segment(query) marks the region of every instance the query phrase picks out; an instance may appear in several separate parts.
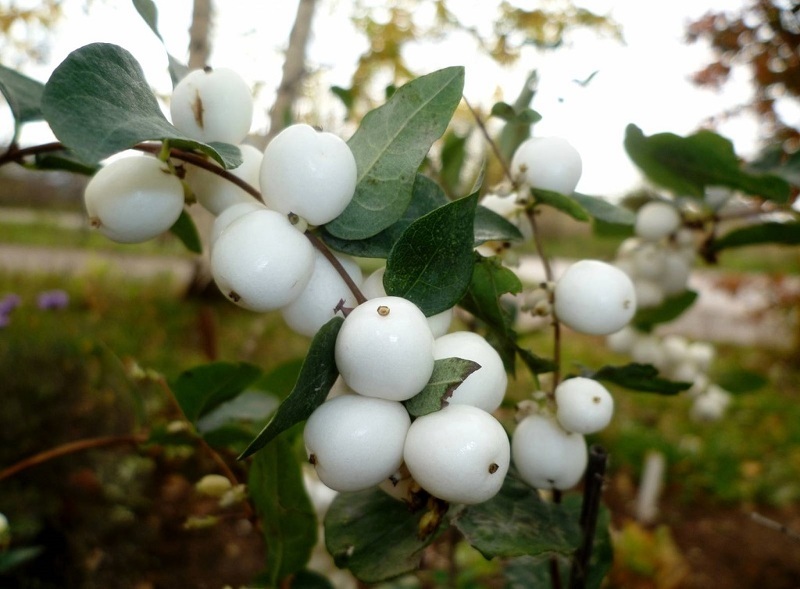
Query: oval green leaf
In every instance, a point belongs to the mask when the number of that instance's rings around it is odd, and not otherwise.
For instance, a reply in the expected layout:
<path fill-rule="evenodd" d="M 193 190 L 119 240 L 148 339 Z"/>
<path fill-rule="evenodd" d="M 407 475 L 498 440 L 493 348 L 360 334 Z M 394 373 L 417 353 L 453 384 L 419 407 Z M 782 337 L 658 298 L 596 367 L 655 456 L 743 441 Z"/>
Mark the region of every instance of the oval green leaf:
<path fill-rule="evenodd" d="M 449 358 L 437 359 L 434 364 L 434 369 L 430 380 L 421 392 L 403 403 L 411 416 L 416 417 L 437 411 L 448 405 L 448 400 L 457 388 L 470 375 L 481 367 L 477 362 L 465 359 L 453 357 Z"/>

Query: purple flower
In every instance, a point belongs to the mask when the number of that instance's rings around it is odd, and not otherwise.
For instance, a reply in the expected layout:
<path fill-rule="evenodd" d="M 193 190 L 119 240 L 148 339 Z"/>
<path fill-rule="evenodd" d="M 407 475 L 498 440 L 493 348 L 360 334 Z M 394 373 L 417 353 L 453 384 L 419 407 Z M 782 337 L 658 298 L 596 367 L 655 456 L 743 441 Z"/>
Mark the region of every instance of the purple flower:
<path fill-rule="evenodd" d="M 52 290 L 50 291 L 43 291 L 38 294 L 37 299 L 37 304 L 38 308 L 43 310 L 60 309 L 67 307 L 69 303 L 69 297 L 68 293 L 62 290 Z"/>
<path fill-rule="evenodd" d="M 6 316 L 10 314 L 21 302 L 21 298 L 17 294 L 11 293 L 0 299 L 0 315 Z"/>

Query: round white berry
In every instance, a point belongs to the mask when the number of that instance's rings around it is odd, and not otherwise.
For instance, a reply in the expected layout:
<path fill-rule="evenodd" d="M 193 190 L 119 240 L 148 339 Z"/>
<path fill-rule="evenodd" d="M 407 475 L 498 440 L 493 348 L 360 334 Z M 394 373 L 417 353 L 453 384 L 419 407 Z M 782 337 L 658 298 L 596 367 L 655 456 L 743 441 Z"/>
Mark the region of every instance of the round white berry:
<path fill-rule="evenodd" d="M 170 103 L 170 111 L 174 127 L 192 139 L 205 143 L 220 142 L 238 145 L 245 139 L 251 127 L 253 114 L 253 100 L 250 88 L 241 76 L 234 70 L 227 68 L 206 68 L 191 71 L 174 87 Z"/>
<path fill-rule="evenodd" d="M 680 214 L 674 205 L 661 201 L 650 201 L 644 205 L 637 211 L 634 228 L 636 235 L 645 240 L 652 241 L 657 241 L 673 233 L 680 227 L 681 221 Z"/>
<path fill-rule="evenodd" d="M 692 266 L 692 260 L 678 251 L 668 251 L 665 255 L 663 272 L 659 278 L 659 283 L 663 291 L 666 296 L 671 296 L 679 294 L 685 291 L 691 274 Z"/>
<path fill-rule="evenodd" d="M 431 495 L 452 503 L 474 504 L 488 500 L 500 490 L 509 466 L 510 458 L 510 447 L 508 437 L 502 425 L 491 414 L 470 405 L 450 405 L 440 410 L 420 417 L 413 422 L 407 434 L 404 451 L 405 464 L 416 482 Z"/>
<path fill-rule="evenodd" d="M 258 210 L 267 210 L 263 204 L 251 198 L 249 201 L 238 203 L 227 208 L 218 215 L 214 220 L 209 241 L 212 247 L 221 233 L 235 220 L 247 213 Z"/>
<path fill-rule="evenodd" d="M 520 144 L 512 158 L 511 167 L 512 175 L 534 188 L 549 190 L 568 195 L 573 193 L 582 174 L 582 162 L 579 152 L 565 139 L 558 137 L 531 137 Z"/>
<path fill-rule="evenodd" d="M 434 346 L 434 359 L 455 357 L 473 361 L 480 365 L 480 368 L 468 376 L 455 390 L 447 400 L 450 404 L 465 404 L 475 406 L 488 412 L 492 412 L 500 406 L 504 398 L 508 381 L 503 362 L 499 354 L 484 337 L 475 332 L 457 331 L 436 338 Z"/>
<path fill-rule="evenodd" d="M 637 278 L 652 279 L 657 279 L 663 274 L 666 263 L 666 252 L 659 244 L 644 242 L 631 254 L 631 259 L 633 263 L 634 271 L 633 275 Z"/>
<path fill-rule="evenodd" d="M 306 124 L 297 124 L 287 127 L 271 140 L 265 149 L 260 171 L 260 185 L 264 200 L 269 207 L 286 214 L 293 213 L 303 218 L 311 225 L 322 225 L 336 218 L 349 204 L 354 194 L 357 180 L 357 170 L 354 156 L 346 142 L 332 133 L 318 131 Z"/>
<path fill-rule="evenodd" d="M 184 196 L 182 182 L 168 170 L 166 165 L 155 157 L 144 155 L 133 155 L 118 158 L 99 169 L 89 181 L 84 191 L 84 202 L 91 224 L 111 240 L 123 243 L 140 243 L 156 237 L 169 229 L 177 220 L 183 210 Z"/>
<path fill-rule="evenodd" d="M 363 395 L 399 401 L 408 399 L 420 392 L 428 382 L 433 371 L 434 361 L 433 351 L 434 339 L 424 315 L 417 306 L 404 298 L 387 296 L 371 299 L 359 305 L 349 313 L 340 330 L 335 346 L 335 359 L 338 370 L 345 381 L 354 391 Z"/>
<path fill-rule="evenodd" d="M 688 347 L 688 353 L 693 362 L 695 362 L 700 370 L 704 372 L 708 371 L 716 355 L 715 347 L 711 343 L 705 342 L 692 342 Z"/>
<path fill-rule="evenodd" d="M 658 282 L 644 278 L 635 278 L 633 281 L 636 295 L 637 307 L 642 309 L 659 307 L 664 301 L 665 297 L 664 291 Z"/>
<path fill-rule="evenodd" d="M 637 363 L 650 364 L 660 369 L 662 367 L 666 365 L 666 360 L 661 341 L 656 335 L 642 333 L 638 338 L 630 353 L 632 360 Z"/>
<path fill-rule="evenodd" d="M 347 308 L 354 308 L 357 304 L 355 296 L 331 263 L 319 250 L 314 249 L 314 270 L 308 283 L 298 298 L 281 309 L 282 316 L 287 325 L 295 332 L 312 338 L 321 327 L 336 315 L 340 302 Z M 339 253 L 336 257 L 355 284 L 360 284 L 362 277 L 361 270 L 354 258 Z"/>
<path fill-rule="evenodd" d="M 630 278 L 622 271 L 613 265 L 595 260 L 581 260 L 570 265 L 555 284 L 554 297 L 554 310 L 558 319 L 569 327 L 581 333 L 597 335 L 607 335 L 621 329 L 632 319 L 636 309 L 636 296 L 634 286 Z"/>
<path fill-rule="evenodd" d="M 606 344 L 612 352 L 620 354 L 630 354 L 638 339 L 639 335 L 636 329 L 628 325 L 619 330 L 610 334 L 606 338 Z"/>
<path fill-rule="evenodd" d="M 613 415 L 614 407 L 613 397 L 603 385 L 597 381 L 589 378 L 579 377 L 574 377 L 561 382 L 555 389 L 555 396 L 557 407 L 557 420 L 566 431 L 584 434 L 589 434 L 597 432 L 605 428 L 609 423 Z"/>
<path fill-rule="evenodd" d="M 690 417 L 698 421 L 716 421 L 723 417 L 724 413 L 731 401 L 731 396 L 729 392 L 714 384 L 709 384 L 705 391 L 696 396 L 690 410 Z"/>
<path fill-rule="evenodd" d="M 397 402 L 355 395 L 344 395 L 327 400 L 314 410 L 304 426 L 304 440 L 310 463 L 314 466 L 321 481 L 330 488 L 343 492 L 363 490 L 377 485 L 397 471 L 403 461 L 403 449 L 411 418 L 403 405 Z"/>
<path fill-rule="evenodd" d="M 675 365 L 688 359 L 688 349 L 689 343 L 685 337 L 675 334 L 671 334 L 666 336 L 662 339 L 661 344 L 666 363 L 671 365 Z"/>
<path fill-rule="evenodd" d="M 314 265 L 314 248 L 306 237 L 294 228 L 285 216 L 277 212 L 265 208 L 248 212 L 231 222 L 218 236 L 211 252 L 211 269 L 213 277 L 222 293 L 239 306 L 255 311 L 263 312 L 281 308 L 297 298 L 310 280 Z"/>
<path fill-rule="evenodd" d="M 532 486 L 541 489 L 549 489 L 566 490 L 576 485 L 584 474 L 588 460 L 588 452 L 583 435 L 576 433 L 568 433 L 552 418 L 537 414 L 532 414 L 522 419 L 517 425 L 512 437 L 512 459 L 522 479 Z"/>
<path fill-rule="evenodd" d="M 203 168 L 191 165 L 187 165 L 184 179 L 191 189 L 199 204 L 214 215 L 218 215 L 232 205 L 244 202 L 258 202 L 253 196 L 231 181 Z M 252 145 L 244 144 L 238 146 L 241 151 L 243 161 L 241 165 L 228 171 L 254 188 L 258 188 L 259 174 L 262 152 Z"/>

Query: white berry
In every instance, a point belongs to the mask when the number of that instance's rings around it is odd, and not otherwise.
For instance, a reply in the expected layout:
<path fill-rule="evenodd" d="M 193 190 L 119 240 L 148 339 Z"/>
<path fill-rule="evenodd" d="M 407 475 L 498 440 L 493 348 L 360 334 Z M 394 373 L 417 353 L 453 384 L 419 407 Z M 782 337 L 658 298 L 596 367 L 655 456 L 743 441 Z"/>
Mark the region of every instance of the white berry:
<path fill-rule="evenodd" d="M 613 415 L 614 407 L 613 397 L 603 385 L 594 379 L 579 377 L 574 377 L 561 382 L 555 389 L 555 396 L 557 407 L 557 420 L 566 431 L 584 434 L 589 434 L 597 432 L 605 428 L 609 423 Z"/>
<path fill-rule="evenodd" d="M 310 279 L 314 264 L 314 248 L 306 237 L 294 228 L 285 216 L 277 212 L 265 208 L 246 213 L 233 221 L 218 236 L 211 252 L 211 269 L 213 277 L 221 292 L 234 303 L 251 310 L 262 312 L 278 309 L 290 303 L 298 297 Z"/>
<path fill-rule="evenodd" d="M 191 71 L 174 87 L 170 103 L 170 112 L 174 126 L 192 139 L 205 143 L 220 142 L 238 145 L 245 139 L 251 127 L 253 114 L 253 100 L 250 88 L 241 76 L 230 68 L 205 68 Z"/>
<path fill-rule="evenodd" d="M 632 319 L 636 309 L 636 296 L 633 283 L 623 271 L 610 264 L 595 260 L 581 260 L 572 264 L 556 282 L 554 293 L 554 308 L 557 318 L 569 327 L 581 333 L 597 335 L 607 335 L 621 329 Z"/>
<path fill-rule="evenodd" d="M 645 240 L 652 241 L 657 241 L 673 233 L 680 227 L 681 221 L 680 213 L 672 204 L 660 201 L 651 201 L 642 206 L 637 212 L 634 228 L 636 235 Z"/>
<path fill-rule="evenodd" d="M 303 218 L 311 225 L 322 225 L 336 218 L 349 204 L 354 194 L 357 180 L 357 170 L 354 156 L 346 142 L 332 133 L 318 131 L 306 124 L 296 124 L 286 128 L 270 141 L 264 152 L 260 173 L 260 185 L 264 200 L 269 207 L 286 214 L 293 213 Z"/>
<path fill-rule="evenodd" d="M 235 220 L 247 213 L 257 210 L 266 210 L 266 207 L 261 203 L 251 198 L 249 201 L 233 204 L 220 213 L 214 220 L 209 241 L 212 248 L 220 234 Z"/>
<path fill-rule="evenodd" d="M 488 500 L 500 490 L 510 463 L 510 447 L 508 437 L 502 425 L 491 414 L 470 405 L 450 405 L 440 410 L 417 418 L 409 429 L 405 444 L 404 455 L 405 464 L 416 482 L 433 496 L 454 503 L 474 504 Z"/>
<path fill-rule="evenodd" d="M 358 305 L 355 296 L 342 277 L 320 251 L 314 249 L 314 268 L 310 280 L 298 298 L 281 309 L 282 316 L 287 325 L 295 332 L 312 338 L 321 327 L 337 314 L 336 309 L 342 300 L 344 307 L 352 308 Z M 355 284 L 359 285 L 362 279 L 361 269 L 352 257 L 341 254 L 335 256 Z"/>
<path fill-rule="evenodd" d="M 457 331 L 436 338 L 434 346 L 434 357 L 438 359 L 455 357 L 473 361 L 479 364 L 480 368 L 468 376 L 455 390 L 447 401 L 452 404 L 465 404 L 475 406 L 488 412 L 492 412 L 500 406 L 505 395 L 508 380 L 503 362 L 499 354 L 484 337 L 477 333 L 466 331 Z"/>
<path fill-rule="evenodd" d="M 582 173 L 582 161 L 579 152 L 565 139 L 558 137 L 531 137 L 520 144 L 512 157 L 511 168 L 513 176 L 520 179 L 533 188 L 538 188 L 557 192 L 568 195 L 573 193 Z"/>
<path fill-rule="evenodd" d="M 330 488 L 343 492 L 363 490 L 377 485 L 397 471 L 403 461 L 403 449 L 411 418 L 403 405 L 397 402 L 355 395 L 342 395 L 326 401 L 315 409 L 305 424 L 304 438 L 307 454 L 321 481 Z"/>
<path fill-rule="evenodd" d="M 183 187 L 180 180 L 168 170 L 165 164 L 156 158 L 148 155 L 137 155 L 118 158 L 99 169 L 89 181 L 84 191 L 84 203 L 92 225 L 111 240 L 123 243 L 140 243 L 156 237 L 169 229 L 177 220 L 183 210 L 184 200 Z"/>
<path fill-rule="evenodd" d="M 199 204 L 214 215 L 219 215 L 230 206 L 243 202 L 258 202 L 253 196 L 231 181 L 203 168 L 191 165 L 187 165 L 184 179 L 192 190 Z M 242 143 L 239 147 L 243 160 L 242 165 L 227 171 L 257 189 L 259 180 L 259 174 L 262 152 L 254 146 Z"/>
<path fill-rule="evenodd" d="M 552 418 L 537 414 L 532 414 L 522 419 L 517 425 L 512 437 L 512 459 L 522 479 L 532 486 L 541 489 L 549 489 L 566 490 L 576 485 L 582 477 L 588 462 L 588 452 L 583 435 L 576 433 L 568 433 Z"/>
<path fill-rule="evenodd" d="M 434 339 L 424 315 L 417 306 L 404 298 L 387 296 L 371 299 L 359 305 L 349 313 L 340 330 L 335 346 L 335 359 L 338 370 L 348 385 L 359 394 L 399 401 L 408 399 L 420 392 L 428 382 L 433 371 L 434 361 L 433 351 Z"/>

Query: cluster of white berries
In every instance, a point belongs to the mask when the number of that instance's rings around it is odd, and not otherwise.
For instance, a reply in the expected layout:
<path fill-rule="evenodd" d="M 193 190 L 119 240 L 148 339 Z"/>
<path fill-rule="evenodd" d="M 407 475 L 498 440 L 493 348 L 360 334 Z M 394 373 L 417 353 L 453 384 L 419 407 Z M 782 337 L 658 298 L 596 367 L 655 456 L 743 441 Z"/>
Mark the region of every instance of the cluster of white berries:
<path fill-rule="evenodd" d="M 636 290 L 638 305 L 640 309 L 659 307 L 667 298 L 680 294 L 686 290 L 696 256 L 694 240 L 691 231 L 681 226 L 681 217 L 677 208 L 670 202 L 654 200 L 644 205 L 637 211 L 634 228 L 635 236 L 622 241 L 617 251 L 615 264 L 631 278 Z"/>
<path fill-rule="evenodd" d="M 442 500 L 461 503 L 477 503 L 487 500 L 499 491 L 510 463 L 510 444 L 504 428 L 492 414 L 501 404 L 507 387 L 507 376 L 500 355 L 481 335 L 472 332 L 456 331 L 434 337 L 429 319 L 414 304 L 403 298 L 383 294 L 367 300 L 350 311 L 342 325 L 335 344 L 335 361 L 340 374 L 340 385 L 312 414 L 305 424 L 304 439 L 309 458 L 322 482 L 336 491 L 356 491 L 380 485 L 392 494 L 409 499 L 406 493 L 413 485 Z M 423 390 L 431 378 L 436 360 L 454 357 L 473 361 L 481 366 L 457 387 L 442 409 L 412 419 L 403 403 Z"/>
<path fill-rule="evenodd" d="M 668 298 L 685 292 L 696 257 L 694 238 L 690 230 L 682 226 L 681 214 L 672 202 L 653 200 L 642 206 L 637 212 L 634 228 L 635 236 L 625 240 L 618 249 L 615 265 L 630 276 L 636 288 L 638 308 L 656 308 Z M 709 379 L 708 373 L 716 353 L 713 345 L 707 342 L 689 342 L 685 337 L 677 335 L 662 336 L 638 330 L 632 326 L 627 326 L 607 336 L 607 344 L 612 351 L 630 356 L 634 362 L 654 365 L 664 377 L 676 381 L 693 383 L 687 393 L 693 400 L 691 416 L 697 420 L 708 421 L 719 419 L 730 403 L 730 394 Z"/>

